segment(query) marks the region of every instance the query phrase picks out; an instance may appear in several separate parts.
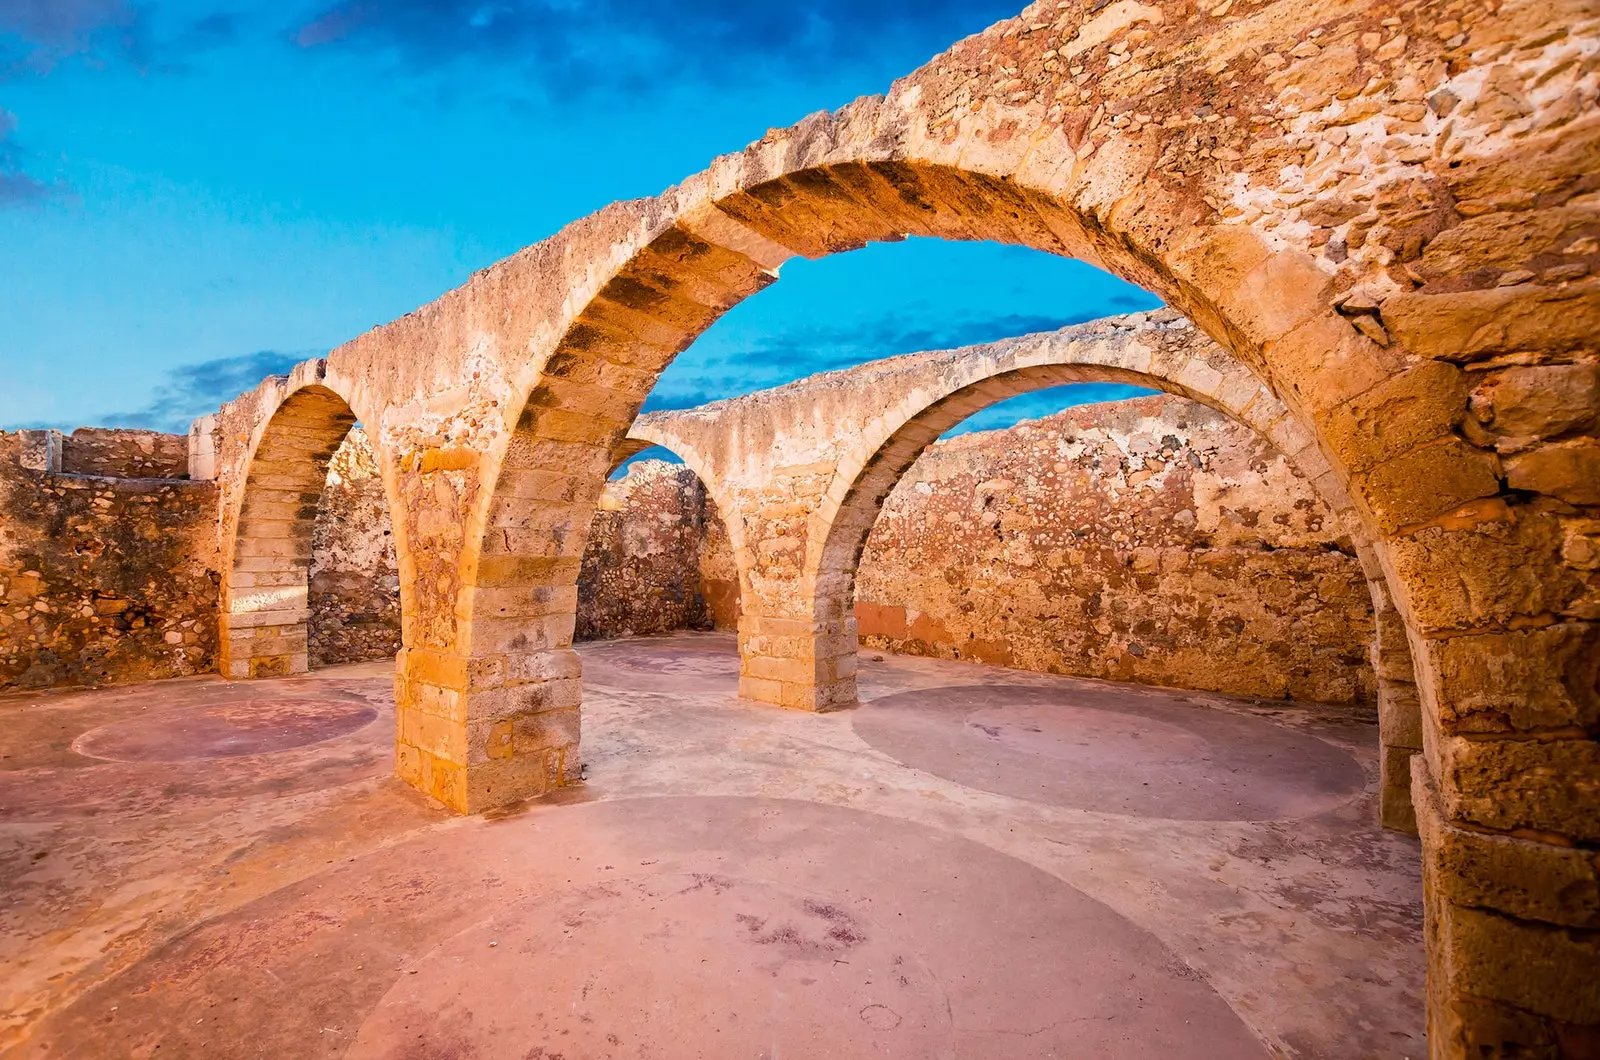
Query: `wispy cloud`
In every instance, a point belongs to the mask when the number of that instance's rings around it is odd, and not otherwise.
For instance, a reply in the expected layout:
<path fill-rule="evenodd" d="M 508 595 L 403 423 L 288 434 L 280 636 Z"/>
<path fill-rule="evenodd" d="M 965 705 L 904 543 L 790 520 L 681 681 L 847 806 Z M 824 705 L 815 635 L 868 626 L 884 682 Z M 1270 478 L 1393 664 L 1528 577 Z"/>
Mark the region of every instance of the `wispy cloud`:
<path fill-rule="evenodd" d="M 156 390 L 148 404 L 137 410 L 111 413 L 98 418 L 103 425 L 176 432 L 186 431 L 194 418 L 217 409 L 224 402 L 252 389 L 268 376 L 286 373 L 298 363 L 319 354 L 304 351 L 295 353 L 265 350 L 241 356 L 222 358 L 181 366 L 173 371 L 170 379 Z"/>
<path fill-rule="evenodd" d="M 438 70 L 458 61 L 519 66 L 550 96 L 561 98 L 606 91 L 651 91 L 668 81 L 728 84 L 799 74 L 817 76 L 891 49 L 917 63 L 954 41 L 1017 12 L 1017 0 L 813 0 L 807 3 L 729 3 L 724 0 L 589 0 L 336 0 L 296 29 L 294 42 L 307 49 L 338 47 L 390 52 L 414 68 Z"/>
<path fill-rule="evenodd" d="M 24 152 L 12 138 L 17 126 L 15 115 L 0 108 L 0 208 L 37 202 L 49 197 L 58 189 L 25 172 L 23 168 Z"/>
<path fill-rule="evenodd" d="M 141 67 L 147 56 L 147 27 L 143 11 L 126 0 L 0 0 L 0 72 L 14 76 L 23 73 L 47 73 L 66 58 L 83 57 L 96 62 L 127 60 Z"/>
<path fill-rule="evenodd" d="M 787 383 L 803 377 L 898 354 L 974 345 L 1035 332 L 1050 331 L 1120 312 L 1151 309 L 1161 304 L 1154 296 L 1137 291 L 1116 294 L 1082 313 L 1055 315 L 1009 313 L 959 318 L 933 326 L 907 326 L 903 315 L 892 315 L 849 327 L 818 325 L 781 333 L 745 347 L 711 353 L 692 347 L 668 368 L 644 404 L 644 411 L 688 408 L 729 397 Z"/>

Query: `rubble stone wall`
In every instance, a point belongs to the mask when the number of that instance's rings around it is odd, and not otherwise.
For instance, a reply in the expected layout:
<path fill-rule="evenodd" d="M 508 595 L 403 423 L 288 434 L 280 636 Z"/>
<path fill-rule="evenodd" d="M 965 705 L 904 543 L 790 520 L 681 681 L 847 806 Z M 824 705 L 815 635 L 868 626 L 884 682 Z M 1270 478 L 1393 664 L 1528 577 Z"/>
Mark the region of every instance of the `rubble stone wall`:
<path fill-rule="evenodd" d="M 151 431 L 98 428 L 80 428 L 63 437 L 61 449 L 62 471 L 67 474 L 130 478 L 157 478 L 180 479 L 189 477 L 187 437 Z"/>
<path fill-rule="evenodd" d="M 308 637 L 310 665 L 320 666 L 393 657 L 401 645 L 401 610 L 395 544 L 383 486 L 368 438 L 360 428 L 355 428 L 331 458 L 312 533 L 312 552 L 308 597 Z"/>
<path fill-rule="evenodd" d="M 216 534 L 217 488 L 214 482 L 188 481 L 186 439 L 154 432 L 83 428 L 61 438 L 61 474 L 21 467 L 22 437 L 0 431 L 0 691 L 120 683 L 214 672 L 217 666 L 220 556 Z M 317 666 L 390 657 L 400 648 L 399 578 L 388 511 L 369 441 L 356 429 L 332 459 L 315 521 L 309 600 L 311 657 Z"/>
<path fill-rule="evenodd" d="M 214 483 L 147 477 L 113 478 L 36 472 L 19 466 L 19 436 L 0 431 L 0 691 L 166 678 L 208 672 L 215 667 L 218 591 Z M 130 432 L 130 438 L 113 438 L 111 432 L 93 432 L 93 445 L 79 448 L 79 467 L 150 469 L 157 455 L 171 448 L 164 442 L 145 448 L 149 432 Z"/>
<path fill-rule="evenodd" d="M 871 533 L 856 582 L 856 616 L 863 647 L 984 662 L 1027 669 L 1253 696 L 1345 703 L 1375 701 L 1375 682 L 1368 655 L 1373 636 L 1372 605 L 1359 564 L 1321 498 L 1259 434 L 1196 402 L 1165 395 L 1078 408 L 1002 431 L 967 434 L 936 444 L 924 453 L 890 496 Z"/>
<path fill-rule="evenodd" d="M 661 461 L 645 460 L 632 465 L 624 476 L 607 484 L 592 523 L 580 570 L 576 638 L 597 639 L 689 629 L 710 629 L 716 623 L 702 587 L 702 558 L 708 542 L 707 523 L 716 521 L 699 479 L 689 469 Z M 727 568 L 732 569 L 731 552 L 726 558 Z"/>

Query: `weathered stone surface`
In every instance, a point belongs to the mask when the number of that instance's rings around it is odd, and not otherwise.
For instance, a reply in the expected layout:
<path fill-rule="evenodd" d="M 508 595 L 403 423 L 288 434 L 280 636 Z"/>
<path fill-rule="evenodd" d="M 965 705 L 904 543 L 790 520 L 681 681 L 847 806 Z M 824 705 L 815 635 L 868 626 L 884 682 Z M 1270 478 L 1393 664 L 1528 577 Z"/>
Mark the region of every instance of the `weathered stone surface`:
<path fill-rule="evenodd" d="M 215 666 L 217 645 L 214 512 L 216 488 L 210 483 L 39 474 L 20 466 L 18 436 L 0 432 L 0 690 L 143 680 L 207 672 Z"/>
<path fill-rule="evenodd" d="M 1474 390 L 1472 408 L 1474 417 L 1501 452 L 1527 449 L 1544 439 L 1560 436 L 1570 431 L 1593 427 L 1600 414 L 1600 360 L 1572 364 L 1516 366 L 1494 373 Z"/>
<path fill-rule="evenodd" d="M 1600 817 L 1592 812 L 1600 793 L 1600 741 L 1575 733 L 1539 739 L 1477 738 L 1440 736 L 1437 741 L 1441 768 L 1441 795 L 1447 816 L 1504 831 L 1529 829 L 1592 844 L 1600 840 Z"/>
<path fill-rule="evenodd" d="M 62 473 L 123 478 L 159 478 L 180 479 L 188 477 L 188 444 L 184 436 L 137 430 L 80 428 L 62 438 L 61 469 Z"/>
<path fill-rule="evenodd" d="M 1327 464 L 1309 477 L 1351 526 L 1371 578 L 1387 577 L 1413 638 L 1515 631 L 1600 615 L 1588 545 L 1591 421 L 1498 458 L 1494 432 L 1470 426 L 1358 470 L 1337 452 L 1367 449 L 1339 409 L 1430 358 L 1485 374 L 1513 367 L 1593 363 L 1600 324 L 1600 237 L 1591 220 L 1600 144 L 1596 11 L 1588 0 L 1333 5 L 1270 0 L 1242 8 L 1069 1 L 1030 9 L 958 44 L 876 96 L 778 130 L 655 198 L 613 205 L 477 274 L 460 288 L 231 403 L 195 433 L 191 467 L 215 469 L 221 490 L 221 669 L 230 676 L 288 672 L 304 666 L 303 601 L 273 601 L 236 577 L 308 572 L 310 516 L 285 514 L 272 492 L 317 493 L 325 463 L 354 419 L 368 427 L 394 518 L 406 634 L 396 684 L 401 715 L 466 694 L 466 682 L 509 681 L 569 646 L 574 616 L 510 614 L 531 600 L 571 607 L 586 532 L 615 451 L 660 370 L 727 309 L 772 283 L 787 256 L 828 254 L 906 236 L 993 240 L 1081 258 L 1146 287 L 1220 343 L 1233 370 L 1254 372 L 1276 416 L 1256 423 L 1257 405 L 1218 403 L 1283 445 L 1286 458 Z M 774 511 L 768 524 L 729 529 L 737 557 L 763 547 L 775 576 L 746 594 L 746 616 L 803 622 L 807 637 L 831 646 L 850 632 L 842 601 L 873 511 L 940 426 L 909 418 L 854 468 L 799 461 L 786 481 L 798 492 L 823 479 L 814 509 Z M 1542 1043 L 1590 1042 L 1600 1017 L 1575 999 L 1574 939 L 1550 928 L 1494 924 L 1494 959 L 1451 971 L 1452 931 L 1435 937 L 1430 1005 L 1436 1055 L 1461 1055 L 1484 1027 L 1520 1025 L 1503 1006 L 1519 1006 Z M 468 763 L 462 733 L 428 750 L 400 742 L 400 775 L 461 810 L 509 802 L 574 776 L 575 747 L 518 748 L 514 759 Z M 1469 796 L 1478 819 L 1577 827 L 1594 817 L 1594 791 L 1570 780 L 1528 785 L 1502 770 L 1452 767 L 1439 792 L 1452 814 Z M 1517 767 L 1541 771 L 1585 744 L 1574 734 Z M 532 474 L 557 498 L 532 507 L 517 492 Z M 1427 672 L 1418 675 L 1428 725 L 1443 716 Z M 1459 1035 L 1474 998 L 1501 1008 Z M 1172 373 L 1157 349 L 1125 373 Z M 475 721 L 469 695 L 455 724 Z"/>
<path fill-rule="evenodd" d="M 715 627 L 715 619 L 705 599 L 701 561 L 712 524 L 721 522 L 697 477 L 689 469 L 658 461 L 644 461 L 633 464 L 623 478 L 610 482 L 602 496 L 589 533 L 578 584 L 577 639 L 582 640 Z"/>
<path fill-rule="evenodd" d="M 1422 771 L 1413 778 L 1413 802 L 1422 834 L 1435 860 L 1435 882 L 1440 898 L 1459 906 L 1491 908 L 1518 918 L 1588 929 L 1600 928 L 1600 863 L 1591 851 L 1461 827 L 1444 819 L 1431 779 Z"/>
<path fill-rule="evenodd" d="M 1600 727 L 1600 627 L 1590 623 L 1566 623 L 1516 632 L 1458 636 L 1429 642 L 1429 656 L 1445 732 L 1494 732 L 1520 730 Z"/>
<path fill-rule="evenodd" d="M 1348 540 L 1322 500 L 1260 436 L 1195 402 L 1164 396 L 1079 408 L 1003 431 L 962 436 L 929 448 L 894 489 L 871 532 L 856 580 L 856 613 L 863 646 L 1039 670 L 1257 696 L 1331 702 L 1370 702 L 1376 697 L 1365 655 L 1373 636 L 1370 598 Z"/>
<path fill-rule="evenodd" d="M 1505 461 L 1506 484 L 1512 488 L 1545 494 L 1577 505 L 1600 505 L 1600 439 L 1578 439 L 1542 447 L 1533 451 L 1513 456 Z"/>
<path fill-rule="evenodd" d="M 1532 284 L 1448 294 L 1413 293 L 1394 296 L 1383 304 L 1383 319 L 1398 341 L 1417 354 L 1465 363 L 1494 355 L 1532 351 L 1555 354 L 1592 349 L 1593 337 L 1600 332 L 1600 280 L 1558 287 Z"/>
<path fill-rule="evenodd" d="M 393 535 L 382 483 L 366 434 L 356 427 L 330 461 L 326 483 L 317 501 L 309 576 L 309 632 L 311 666 L 393 657 L 401 646 L 401 624 L 398 569 Z"/>

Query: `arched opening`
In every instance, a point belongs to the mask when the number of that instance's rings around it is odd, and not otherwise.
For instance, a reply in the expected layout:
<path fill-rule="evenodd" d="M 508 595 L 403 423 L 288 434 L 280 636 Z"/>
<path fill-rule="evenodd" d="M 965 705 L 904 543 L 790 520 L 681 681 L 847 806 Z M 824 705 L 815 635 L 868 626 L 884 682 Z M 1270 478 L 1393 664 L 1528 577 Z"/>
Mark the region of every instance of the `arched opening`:
<path fill-rule="evenodd" d="M 1028 392 L 1077 383 L 1094 382 L 1164 390 L 1215 409 L 1282 454 L 1284 466 L 1275 485 L 1260 476 L 1255 488 L 1270 495 L 1291 487 L 1302 492 L 1303 507 L 1326 507 L 1327 526 L 1302 526 L 1304 577 L 1319 565 L 1329 568 L 1328 596 L 1349 596 L 1337 588 L 1379 573 L 1368 542 L 1318 449 L 1248 371 L 1177 316 L 1165 311 L 1149 319 L 1126 318 L 985 347 L 887 361 L 865 368 L 853 385 L 865 387 L 870 374 L 881 404 L 841 427 L 836 474 L 809 489 L 818 496 L 801 528 L 807 543 L 803 572 L 757 567 L 749 577 L 758 590 L 740 627 L 747 697 L 788 706 L 827 710 L 855 703 L 858 642 L 856 577 L 864 547 L 888 495 L 929 445 L 975 413 Z M 1383 820 L 1401 829 L 1411 828 L 1405 760 L 1419 749 L 1415 689 L 1407 655 L 1380 636 L 1371 653 L 1380 693 L 1385 769 Z M 1130 637 L 1121 646 L 1116 666 L 1094 676 L 1218 687 L 1223 676 L 1201 677 L 1193 657 L 1162 680 L 1146 644 Z M 869 635 L 892 640 L 939 640 L 938 624 L 931 616 L 914 637 L 903 612 L 868 599 Z M 794 518 L 787 491 L 777 491 L 778 504 L 743 514 L 752 554 L 760 557 L 763 537 L 796 533 L 779 522 Z M 1385 586 L 1376 581 L 1359 593 L 1357 624 L 1370 631 L 1375 613 L 1380 631 L 1395 618 Z M 1281 694 L 1291 686 L 1286 668 L 1262 664 L 1261 684 L 1251 687 L 1234 671 L 1225 690 L 1245 694 Z M 1330 669 L 1349 687 L 1326 698 L 1362 698 L 1359 684 L 1372 681 L 1366 666 L 1346 659 Z M 1118 578 L 1159 580 L 1160 550 L 1130 546 L 1121 561 L 1153 567 L 1151 571 L 1124 571 Z M 1162 432 L 1141 462 L 1178 454 L 1178 438 Z M 967 643 L 967 654 L 1005 663 L 1005 646 Z M 1241 623 L 1250 608 L 1240 600 L 1240 614 L 1227 616 L 1208 603 L 1206 621 Z M 1043 482 L 1073 469 L 1058 459 L 1054 466 L 1030 469 Z M 1159 637 L 1164 623 L 1147 614 L 1141 635 Z M 1352 644 L 1346 630 L 1333 653 L 1348 658 Z M 1309 672 L 1315 653 L 1302 643 L 1296 648 Z M 1330 550 L 1357 554 L 1358 564 L 1323 554 Z M 1058 541 L 1055 551 L 1065 567 L 1071 547 Z M 933 552 L 947 554 L 951 543 L 941 538 Z M 1190 532 L 1183 535 L 1190 546 L 1205 540 Z M 1153 465 L 1136 473 L 1150 479 L 1157 473 Z M 1203 643 L 1191 637 L 1188 645 L 1203 654 Z M 1188 468 L 1173 480 L 1189 482 Z M 1302 681 L 1302 695 L 1317 686 Z M 1237 550 L 1228 562 L 1245 562 Z M 1278 513 L 1292 522 L 1293 510 Z"/>
<path fill-rule="evenodd" d="M 581 547 L 612 453 L 661 369 L 725 309 L 772 282 L 781 263 L 913 234 L 1007 242 L 1092 261 L 1155 292 L 1254 370 L 1333 463 L 1324 496 L 1348 489 L 1404 625 L 1423 677 L 1426 756 L 1415 781 L 1429 801 L 1430 1018 L 1442 1049 L 1557 1049 L 1557 1038 L 1598 1019 L 1571 984 L 1593 980 L 1594 957 L 1570 938 L 1591 910 L 1570 905 L 1562 878 L 1586 878 L 1581 849 L 1594 841 L 1592 532 L 1573 520 L 1593 504 L 1593 412 L 1517 418 L 1565 388 L 1554 368 L 1592 369 L 1593 239 L 1552 216 L 1585 191 L 1595 125 L 1582 119 L 1587 67 L 1561 52 L 1576 42 L 1500 11 L 1483 13 L 1481 32 L 1505 44 L 1469 50 L 1403 11 L 1379 24 L 1368 11 L 1328 20 L 1282 6 L 1269 34 L 1236 13 L 1174 19 L 1147 5 L 1085 6 L 1037 23 L 1021 17 L 960 45 L 875 97 L 774 132 L 656 199 L 618 204 L 478 275 L 459 291 L 334 354 L 338 365 L 370 372 L 393 397 L 396 472 L 411 540 L 435 536 L 398 682 L 401 709 L 448 723 L 453 741 L 400 741 L 400 774 L 461 810 L 479 810 L 543 792 L 577 777 L 578 665 L 570 649 Z"/>
<path fill-rule="evenodd" d="M 299 385 L 277 404 L 261 430 L 237 492 L 237 513 L 223 588 L 221 673 L 228 678 L 275 677 L 303 673 L 315 667 L 390 657 L 399 650 L 401 637 L 401 592 L 397 553 L 385 485 L 374 449 L 344 398 L 321 382 Z"/>
<path fill-rule="evenodd" d="M 579 577 L 575 640 L 584 641 L 685 631 L 731 631 L 737 627 L 740 592 L 738 570 L 722 513 L 697 471 L 666 446 L 628 440 L 599 500 L 588 536 Z"/>
<path fill-rule="evenodd" d="M 862 650 L 972 661 L 1012 668 L 1271 700 L 1376 708 L 1376 689 L 1368 654 L 1374 637 L 1371 599 L 1349 534 L 1308 482 L 1259 435 L 1198 403 L 1165 394 L 1102 401 L 1067 390 L 1068 408 L 1006 427 L 971 428 L 988 417 L 978 412 L 924 450 L 888 496 L 868 536 L 856 575 L 854 612 Z"/>

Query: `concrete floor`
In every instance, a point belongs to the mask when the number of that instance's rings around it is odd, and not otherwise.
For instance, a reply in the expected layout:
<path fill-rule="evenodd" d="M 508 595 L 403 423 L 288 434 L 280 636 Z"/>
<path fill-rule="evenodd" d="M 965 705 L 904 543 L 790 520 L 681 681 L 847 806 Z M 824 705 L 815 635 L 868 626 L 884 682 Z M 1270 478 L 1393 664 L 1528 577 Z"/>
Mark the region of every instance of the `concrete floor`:
<path fill-rule="evenodd" d="M 1376 729 L 1344 711 L 1092 682 L 900 656 L 863 662 L 861 709 L 819 716 L 739 702 L 731 637 L 690 635 L 585 644 L 587 784 L 551 801 L 488 817 L 454 818 L 390 776 L 392 705 L 388 663 L 342 667 L 292 679 L 238 684 L 198 679 L 0 700 L 0 1050 L 6 1057 L 678 1058 L 1421 1057 L 1422 960 L 1417 844 L 1375 828 Z"/>

